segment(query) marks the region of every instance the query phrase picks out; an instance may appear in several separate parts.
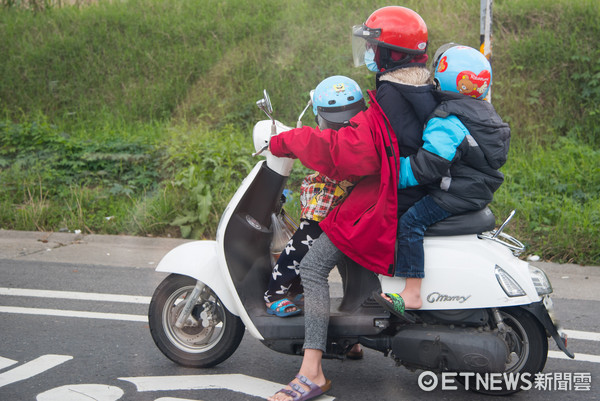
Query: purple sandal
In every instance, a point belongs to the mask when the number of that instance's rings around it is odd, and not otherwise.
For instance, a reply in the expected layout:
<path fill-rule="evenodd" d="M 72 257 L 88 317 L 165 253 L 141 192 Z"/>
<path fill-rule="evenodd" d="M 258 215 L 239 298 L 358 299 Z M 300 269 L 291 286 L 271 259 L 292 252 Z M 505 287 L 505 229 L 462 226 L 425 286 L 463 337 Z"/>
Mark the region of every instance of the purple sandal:
<path fill-rule="evenodd" d="M 297 374 L 295 377 L 304 385 L 310 388 L 309 392 L 302 386 L 292 381 L 287 385 L 294 390 L 291 390 L 284 388 L 277 392 L 279 393 L 283 393 L 291 397 L 293 401 L 304 401 L 312 399 L 327 392 L 331 387 L 331 381 L 327 379 L 325 385 L 321 386 L 316 385 L 303 375 Z"/>

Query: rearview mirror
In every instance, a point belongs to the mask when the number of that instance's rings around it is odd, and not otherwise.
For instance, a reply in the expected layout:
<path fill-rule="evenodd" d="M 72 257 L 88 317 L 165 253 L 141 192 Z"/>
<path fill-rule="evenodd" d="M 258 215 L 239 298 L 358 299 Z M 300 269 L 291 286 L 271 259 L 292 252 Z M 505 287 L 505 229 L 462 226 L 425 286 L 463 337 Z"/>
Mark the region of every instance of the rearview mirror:
<path fill-rule="evenodd" d="M 263 98 L 257 101 L 256 104 L 260 109 L 264 111 L 267 116 L 272 120 L 273 120 L 272 114 L 273 110 L 271 102 L 268 94 L 266 90 L 266 88 L 263 92 Z"/>

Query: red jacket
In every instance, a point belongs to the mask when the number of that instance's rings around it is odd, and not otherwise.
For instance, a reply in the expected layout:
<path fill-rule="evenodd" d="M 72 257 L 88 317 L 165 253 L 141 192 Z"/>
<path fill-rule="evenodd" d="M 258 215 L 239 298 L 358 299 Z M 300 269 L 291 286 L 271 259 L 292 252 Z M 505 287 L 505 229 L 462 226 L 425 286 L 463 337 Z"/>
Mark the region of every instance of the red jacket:
<path fill-rule="evenodd" d="M 271 138 L 270 150 L 273 155 L 280 157 L 297 157 L 306 167 L 320 172 L 333 179 L 342 180 L 358 176 L 362 177 L 356 184 L 346 199 L 338 206 L 319 224 L 333 243 L 347 256 L 364 267 L 377 273 L 392 276 L 394 270 L 397 223 L 397 197 L 399 161 L 396 136 L 375 98 L 375 91 L 370 91 L 370 107 L 352 118 L 350 126 L 336 130 L 306 127 L 290 130 Z"/>

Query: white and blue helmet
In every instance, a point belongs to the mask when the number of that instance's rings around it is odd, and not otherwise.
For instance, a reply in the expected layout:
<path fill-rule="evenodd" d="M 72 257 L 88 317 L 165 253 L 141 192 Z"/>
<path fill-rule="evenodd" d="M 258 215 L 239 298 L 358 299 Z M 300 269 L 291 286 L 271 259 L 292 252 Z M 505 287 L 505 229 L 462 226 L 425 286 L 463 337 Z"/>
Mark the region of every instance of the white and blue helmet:
<path fill-rule="evenodd" d="M 442 53 L 438 60 L 434 59 L 435 67 L 434 78 L 437 82 L 441 90 L 454 92 L 481 99 L 485 98 L 492 83 L 492 69 L 490 64 L 486 57 L 480 52 L 473 48 L 459 45 L 451 47 Z"/>
<path fill-rule="evenodd" d="M 365 103 L 360 86 L 353 80 L 344 76 L 332 76 L 327 78 L 317 85 L 314 91 L 312 99 L 313 105 L 313 113 L 315 114 L 317 123 L 321 129 L 331 128 L 332 129 L 338 129 L 349 124 L 349 120 L 359 112 L 366 109 Z"/>

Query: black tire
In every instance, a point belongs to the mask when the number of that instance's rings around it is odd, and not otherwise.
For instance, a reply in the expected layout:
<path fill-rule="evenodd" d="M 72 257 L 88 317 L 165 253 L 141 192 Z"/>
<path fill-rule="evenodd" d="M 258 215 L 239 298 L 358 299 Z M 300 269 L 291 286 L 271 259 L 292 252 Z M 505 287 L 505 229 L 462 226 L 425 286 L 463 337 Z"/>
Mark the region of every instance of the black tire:
<path fill-rule="evenodd" d="M 533 315 L 519 307 L 513 308 L 499 309 L 504 323 L 512 330 L 506 336 L 510 354 L 510 360 L 507 364 L 504 373 L 519 373 L 519 382 L 515 384 L 509 385 L 504 381 L 498 386 L 501 390 L 487 390 L 483 388 L 470 387 L 469 389 L 479 393 L 491 395 L 509 395 L 531 387 L 534 384 L 535 374 L 543 370 L 547 359 L 548 345 L 545 329 Z M 528 372 L 528 376 L 523 374 Z M 464 384 L 464 380 L 460 381 Z"/>
<path fill-rule="evenodd" d="M 165 278 L 155 290 L 149 308 L 148 315 L 150 331 L 154 341 L 162 353 L 173 361 L 183 366 L 190 367 L 205 368 L 214 366 L 224 361 L 234 353 L 241 341 L 245 331 L 245 327 L 240 318 L 234 315 L 227 310 L 213 291 L 207 285 L 203 290 L 191 314 L 197 322 L 188 321 L 184 327 L 179 329 L 174 326 L 180 311 L 183 307 L 185 297 L 189 295 L 196 285 L 196 280 L 190 277 L 176 274 L 171 274 Z"/>

